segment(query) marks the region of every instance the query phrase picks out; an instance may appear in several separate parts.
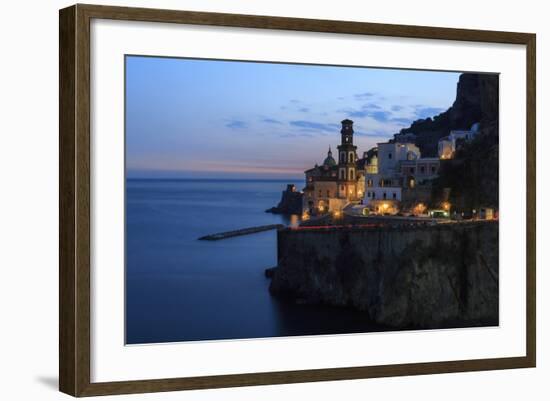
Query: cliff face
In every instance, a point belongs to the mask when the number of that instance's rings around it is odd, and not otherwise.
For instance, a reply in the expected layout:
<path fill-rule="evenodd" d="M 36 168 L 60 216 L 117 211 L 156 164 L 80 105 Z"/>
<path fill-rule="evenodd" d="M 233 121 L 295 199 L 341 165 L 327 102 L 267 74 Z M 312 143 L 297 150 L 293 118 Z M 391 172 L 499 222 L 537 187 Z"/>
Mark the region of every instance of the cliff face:
<path fill-rule="evenodd" d="M 499 79 L 497 74 L 472 74 L 466 73 L 461 75 L 457 84 L 456 98 L 452 106 L 446 111 L 432 118 L 415 121 L 409 128 L 403 129 L 401 133 L 413 133 L 417 136 L 416 143 L 424 157 L 436 157 L 438 140 L 453 130 L 469 130 L 474 123 L 480 122 L 480 134 L 471 143 L 464 143 L 453 160 L 442 161 L 438 179 L 434 182 L 432 198 L 436 200 L 443 198 L 442 194 L 447 188 L 451 189 L 449 199 L 455 211 L 471 211 L 483 206 L 499 209 L 498 189 L 499 169 L 499 139 Z"/>
<path fill-rule="evenodd" d="M 498 75 L 493 75 L 462 74 L 457 92 L 457 98 L 450 111 L 451 122 L 455 126 L 468 123 L 477 118 L 481 126 L 479 135 L 472 141 L 464 144 L 457 152 L 454 159 L 442 162 L 439 177 L 434 184 L 434 197 L 436 198 L 447 188 L 451 188 L 449 200 L 456 211 L 469 211 L 484 206 L 498 209 L 499 205 L 499 101 L 499 92 Z"/>
<path fill-rule="evenodd" d="M 466 73 L 461 75 L 457 84 L 456 98 L 452 106 L 446 111 L 434 117 L 416 121 L 409 127 L 401 130 L 401 133 L 414 133 L 417 137 L 416 143 L 424 157 L 437 157 L 437 143 L 439 139 L 449 134 L 450 130 L 468 130 L 475 122 L 480 122 L 482 127 L 489 125 L 498 120 L 498 74 L 472 74 Z"/>
<path fill-rule="evenodd" d="M 498 325 L 498 222 L 484 222 L 409 228 L 387 228 L 372 230 L 359 230 L 299 231 L 283 230 L 278 233 L 278 268 L 274 270 L 270 290 L 273 294 L 290 297 L 304 302 L 353 307 L 363 311 L 375 322 L 397 328 L 434 328 L 489 325 Z"/>

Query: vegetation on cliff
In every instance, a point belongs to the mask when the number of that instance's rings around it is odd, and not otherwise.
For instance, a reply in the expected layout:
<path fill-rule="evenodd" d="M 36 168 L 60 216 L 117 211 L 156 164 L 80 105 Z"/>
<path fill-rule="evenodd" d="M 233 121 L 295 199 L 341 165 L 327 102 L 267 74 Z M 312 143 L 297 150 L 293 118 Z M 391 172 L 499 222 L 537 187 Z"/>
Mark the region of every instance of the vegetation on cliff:
<path fill-rule="evenodd" d="M 438 139 L 448 135 L 451 130 L 469 130 L 474 123 L 480 123 L 480 133 L 472 142 L 461 142 L 453 160 L 442 160 L 439 178 L 433 182 L 433 199 L 442 199 L 446 188 L 450 189 L 449 200 L 456 211 L 470 211 L 481 206 L 498 208 L 499 152 L 499 127 L 498 123 L 499 113 L 499 77 L 495 74 L 474 74 L 466 73 L 461 75 L 457 84 L 456 100 L 448 110 L 432 118 L 415 121 L 410 127 L 403 129 L 400 133 L 414 133 L 416 137 L 416 144 L 425 158 L 437 156 Z"/>

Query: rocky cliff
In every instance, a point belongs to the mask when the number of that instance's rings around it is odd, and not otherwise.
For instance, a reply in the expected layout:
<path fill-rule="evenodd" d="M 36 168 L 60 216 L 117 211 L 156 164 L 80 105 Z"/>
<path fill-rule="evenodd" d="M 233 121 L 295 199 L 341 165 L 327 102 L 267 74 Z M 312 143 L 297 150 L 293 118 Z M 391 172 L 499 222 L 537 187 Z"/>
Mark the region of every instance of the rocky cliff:
<path fill-rule="evenodd" d="M 437 156 L 438 139 L 448 135 L 451 130 L 468 130 L 475 123 L 480 123 L 480 134 L 471 142 L 462 144 L 454 159 L 441 162 L 439 177 L 433 184 L 432 199 L 437 200 L 444 198 L 443 193 L 450 188 L 449 200 L 456 212 L 470 212 L 481 207 L 499 208 L 498 188 L 499 176 L 499 78 L 497 74 L 478 74 L 464 73 L 459 78 L 457 85 L 456 98 L 452 106 L 446 111 L 431 118 L 415 121 L 410 127 L 403 129 L 400 133 L 415 133 L 416 143 L 424 157 Z"/>
<path fill-rule="evenodd" d="M 434 328 L 491 325 L 498 325 L 498 222 L 477 222 L 421 227 L 378 228 L 374 229 L 283 230 L 278 233 L 278 267 L 272 271 L 271 293 L 275 295 L 293 298 L 302 302 L 319 303 L 356 308 L 365 312 L 366 316 L 377 323 L 398 328 Z"/>
<path fill-rule="evenodd" d="M 411 126 L 400 131 L 402 133 L 413 133 L 417 136 L 416 143 L 424 157 L 432 157 L 437 156 L 437 144 L 439 139 L 448 135 L 451 130 L 468 130 L 475 123 L 480 122 L 483 128 L 498 121 L 499 78 L 497 74 L 477 74 L 465 73 L 460 76 L 457 84 L 456 97 L 452 106 L 444 112 L 432 117 L 415 121 Z"/>

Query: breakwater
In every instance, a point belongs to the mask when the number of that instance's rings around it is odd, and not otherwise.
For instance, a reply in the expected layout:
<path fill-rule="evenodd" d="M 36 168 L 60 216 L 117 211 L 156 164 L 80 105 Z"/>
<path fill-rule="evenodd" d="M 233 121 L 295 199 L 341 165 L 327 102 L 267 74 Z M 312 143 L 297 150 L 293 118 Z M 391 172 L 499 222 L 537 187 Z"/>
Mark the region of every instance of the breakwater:
<path fill-rule="evenodd" d="M 498 221 L 486 221 L 426 226 L 412 226 L 309 230 L 295 230 L 287 229 L 278 231 L 278 267 L 271 272 L 272 279 L 270 290 L 273 295 L 292 298 L 302 303 L 323 304 L 355 308 L 362 311 L 374 322 L 397 328 L 433 328 L 498 325 Z"/>
<path fill-rule="evenodd" d="M 267 225 L 251 227 L 235 230 L 207 235 L 197 239 L 200 240 L 215 241 L 229 238 L 239 236 L 252 234 L 260 232 L 265 231 L 276 229 L 280 229 L 284 228 L 284 224 L 270 224 L 272 225 Z"/>

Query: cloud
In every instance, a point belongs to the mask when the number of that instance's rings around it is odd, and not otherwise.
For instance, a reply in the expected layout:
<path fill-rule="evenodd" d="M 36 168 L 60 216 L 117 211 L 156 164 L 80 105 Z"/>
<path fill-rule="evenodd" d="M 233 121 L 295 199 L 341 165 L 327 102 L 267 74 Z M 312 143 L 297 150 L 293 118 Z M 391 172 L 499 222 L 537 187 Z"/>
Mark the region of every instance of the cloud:
<path fill-rule="evenodd" d="M 304 130 L 313 131 L 334 132 L 334 124 L 328 124 L 316 122 L 301 120 L 289 121 L 290 125 Z"/>
<path fill-rule="evenodd" d="M 298 133 L 288 133 L 280 134 L 279 137 L 284 138 L 306 137 L 313 137 L 314 135 L 310 133 L 305 132 L 302 132 Z"/>
<path fill-rule="evenodd" d="M 347 112 L 348 117 L 359 118 L 364 118 L 370 115 L 370 112 L 366 110 L 359 110 L 353 111 L 353 110 Z"/>
<path fill-rule="evenodd" d="M 391 112 L 387 110 L 383 110 L 382 106 L 371 102 L 362 105 L 357 109 L 350 108 L 337 110 L 337 112 L 346 113 L 348 117 L 355 118 L 361 118 L 370 117 L 380 122 L 385 122 L 389 121 L 391 116 Z"/>
<path fill-rule="evenodd" d="M 361 118 L 370 117 L 379 122 L 387 122 L 391 120 L 392 113 L 388 111 L 375 109 L 371 108 L 367 108 L 366 109 L 367 105 L 360 110 L 348 110 L 347 113 L 348 116 L 354 118 Z"/>
<path fill-rule="evenodd" d="M 358 99 L 363 99 L 370 98 L 374 96 L 375 96 L 375 94 L 371 92 L 362 92 L 364 93 L 359 93 L 354 95 L 355 98 Z"/>
<path fill-rule="evenodd" d="M 358 136 L 364 137 L 375 138 L 387 138 L 392 136 L 392 135 L 387 133 L 381 132 L 370 132 L 372 133 L 358 132 L 356 131 L 354 134 Z"/>
<path fill-rule="evenodd" d="M 439 114 L 444 111 L 445 111 L 445 109 L 437 107 L 433 107 L 420 105 L 416 105 L 414 111 L 416 118 L 423 119 L 425 119 L 429 117 L 434 117 L 434 116 Z"/>
<path fill-rule="evenodd" d="M 399 105 L 393 105 L 391 108 L 391 110 L 395 112 L 399 112 L 399 111 L 403 110 L 404 107 Z"/>
<path fill-rule="evenodd" d="M 307 113 L 311 110 L 310 109 L 306 107 L 301 107 L 303 108 L 299 108 L 298 111 L 303 113 Z"/>
<path fill-rule="evenodd" d="M 232 120 L 227 123 L 224 125 L 228 128 L 233 129 L 243 129 L 248 127 L 248 124 L 245 122 L 241 120 Z"/>
<path fill-rule="evenodd" d="M 261 120 L 262 122 L 270 124 L 279 124 L 279 125 L 283 124 L 282 122 L 276 119 L 266 117 Z"/>
<path fill-rule="evenodd" d="M 398 117 L 392 117 L 390 121 L 395 123 L 402 124 L 409 124 L 412 122 L 410 118 Z"/>
<path fill-rule="evenodd" d="M 378 110 L 382 108 L 378 105 L 373 103 L 370 103 L 365 105 L 364 104 L 363 108 L 374 109 Z"/>

